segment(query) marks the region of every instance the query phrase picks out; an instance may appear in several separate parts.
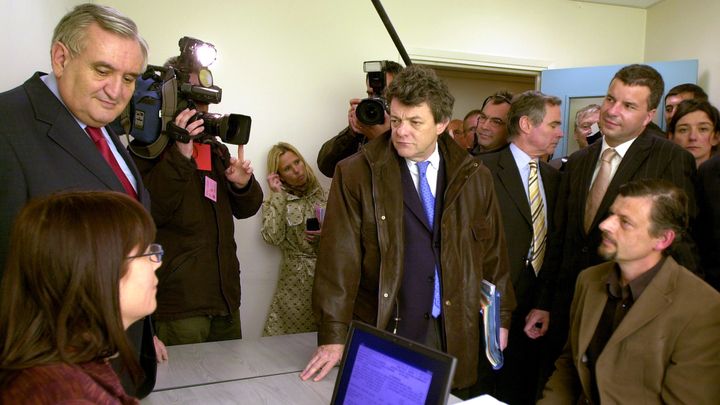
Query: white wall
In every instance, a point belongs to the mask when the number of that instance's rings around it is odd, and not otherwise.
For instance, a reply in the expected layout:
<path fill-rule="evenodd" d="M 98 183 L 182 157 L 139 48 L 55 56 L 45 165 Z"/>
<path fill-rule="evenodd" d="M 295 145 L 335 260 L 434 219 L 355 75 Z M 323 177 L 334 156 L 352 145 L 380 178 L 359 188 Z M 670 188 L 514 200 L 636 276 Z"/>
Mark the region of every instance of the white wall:
<path fill-rule="evenodd" d="M 711 102 L 716 105 L 720 100 L 720 74 L 717 69 L 720 64 L 720 54 L 717 48 L 717 40 L 720 36 L 720 26 L 717 22 L 720 15 L 720 2 L 713 0 L 694 0 L 690 2 L 679 0 L 665 0 L 648 9 L 646 38 L 645 61 L 664 61 L 684 59 L 699 59 L 698 84 L 708 93 Z"/>
<path fill-rule="evenodd" d="M 0 92 L 14 87 L 25 81 L 36 71 L 50 72 L 50 44 L 54 28 L 60 18 L 67 12 L 83 1 L 73 0 L 0 0 L 0 24 L 3 28 L 3 38 L 0 42 L 0 50 L 5 62 L 5 67 L 0 78 Z"/>
<path fill-rule="evenodd" d="M 178 52 L 176 41 L 185 34 L 214 43 L 220 51 L 219 60 L 213 68 L 216 81 L 224 90 L 223 102 L 212 111 L 244 113 L 253 116 L 251 139 L 245 155 L 253 161 L 257 177 L 265 187 L 265 156 L 272 143 L 283 140 L 296 145 L 309 162 L 314 162 L 320 145 L 346 125 L 347 99 L 365 94 L 362 61 L 376 59 L 399 60 L 398 54 L 370 2 L 366 0 L 280 0 L 264 1 L 112 0 L 101 3 L 116 7 L 136 21 L 150 45 L 150 63 L 160 64 Z M 565 0 L 451 0 L 440 2 L 429 0 L 385 0 L 383 4 L 406 47 L 453 51 L 481 55 L 486 60 L 509 58 L 544 62 L 552 68 L 640 62 L 645 48 L 645 10 L 581 3 Z M 14 87 L 36 70 L 48 70 L 49 39 L 56 21 L 77 1 L 29 0 L 0 0 L 3 7 L 4 32 L 18 33 L 0 44 L 3 55 L 18 55 L 0 81 L 0 91 Z M 276 281 L 279 256 L 277 249 L 264 243 L 259 236 L 260 217 L 236 222 L 236 235 L 242 270 L 243 296 L 242 316 L 245 336 L 251 338 L 260 334 Z"/>

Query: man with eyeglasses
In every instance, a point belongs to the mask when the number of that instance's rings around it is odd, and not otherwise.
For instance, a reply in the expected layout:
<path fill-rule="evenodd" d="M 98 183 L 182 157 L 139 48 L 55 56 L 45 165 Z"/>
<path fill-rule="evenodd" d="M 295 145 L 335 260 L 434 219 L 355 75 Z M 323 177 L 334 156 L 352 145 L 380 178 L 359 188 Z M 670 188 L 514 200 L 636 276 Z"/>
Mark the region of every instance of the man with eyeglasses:
<path fill-rule="evenodd" d="M 479 158 L 492 173 L 506 237 L 511 277 L 517 304 L 513 312 L 507 348 L 504 352 L 504 366 L 495 372 L 487 361 L 481 361 L 478 371 L 479 379 L 472 392 L 473 396 L 489 393 L 501 401 L 511 404 L 534 404 L 539 387 L 540 370 L 546 346 L 545 335 L 551 323 L 550 310 L 552 306 L 556 275 L 555 269 L 544 265 L 548 235 L 554 224 L 547 220 L 555 207 L 555 200 L 560 181 L 560 173 L 543 161 L 543 156 L 557 145 L 563 135 L 561 124 L 561 99 L 536 91 L 527 91 L 515 97 L 508 113 L 509 146 L 493 153 L 480 154 Z"/>
<path fill-rule="evenodd" d="M 507 117 L 511 104 L 513 95 L 506 91 L 499 91 L 484 100 L 481 111 L 477 123 L 475 141 L 471 154 L 476 156 L 480 154 L 495 151 L 507 145 L 508 144 Z"/>

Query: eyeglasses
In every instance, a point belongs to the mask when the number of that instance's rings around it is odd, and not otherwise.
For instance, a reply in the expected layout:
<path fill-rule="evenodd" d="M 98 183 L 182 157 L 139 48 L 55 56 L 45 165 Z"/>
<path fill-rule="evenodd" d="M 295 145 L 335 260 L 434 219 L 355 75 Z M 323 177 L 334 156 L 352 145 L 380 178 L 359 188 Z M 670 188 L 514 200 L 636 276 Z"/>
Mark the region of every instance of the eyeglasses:
<path fill-rule="evenodd" d="M 491 118 L 486 115 L 483 113 L 481 113 L 478 118 L 478 123 L 477 125 L 478 127 L 489 121 L 489 125 L 494 129 L 498 129 L 505 125 L 504 121 L 500 119 L 495 117 Z"/>
<path fill-rule="evenodd" d="M 164 250 L 160 244 L 153 243 L 148 246 L 148 252 L 143 254 L 132 256 L 127 257 L 127 259 L 133 259 L 143 257 L 149 257 L 149 260 L 156 263 L 161 263 L 164 254 Z"/>

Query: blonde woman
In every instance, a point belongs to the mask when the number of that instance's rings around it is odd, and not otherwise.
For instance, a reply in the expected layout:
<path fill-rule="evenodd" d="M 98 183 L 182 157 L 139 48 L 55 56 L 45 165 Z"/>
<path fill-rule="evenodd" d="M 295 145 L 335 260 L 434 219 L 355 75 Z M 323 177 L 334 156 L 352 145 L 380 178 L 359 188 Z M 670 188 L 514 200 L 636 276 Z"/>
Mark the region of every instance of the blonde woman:
<path fill-rule="evenodd" d="M 327 195 L 319 183 L 313 171 L 296 148 L 289 144 L 281 142 L 272 147 L 268 154 L 267 165 L 269 174 L 267 178 L 270 194 L 262 206 L 263 222 L 261 233 L 265 241 L 279 247 L 283 254 L 278 282 L 263 333 L 264 336 L 308 332 L 316 330 L 311 305 L 311 298 L 321 221 L 327 199 Z"/>

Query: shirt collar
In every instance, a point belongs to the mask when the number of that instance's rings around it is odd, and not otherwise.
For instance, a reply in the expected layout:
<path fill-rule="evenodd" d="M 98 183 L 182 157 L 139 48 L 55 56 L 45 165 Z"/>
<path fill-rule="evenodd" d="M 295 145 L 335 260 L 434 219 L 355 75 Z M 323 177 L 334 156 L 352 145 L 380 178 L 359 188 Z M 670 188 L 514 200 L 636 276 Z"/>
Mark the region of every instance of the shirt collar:
<path fill-rule="evenodd" d="M 439 170 L 440 159 L 438 143 L 436 141 L 434 150 L 432 153 L 425 161 L 429 161 L 431 166 L 435 171 Z M 408 158 L 404 158 L 408 167 L 412 169 L 417 166 L 417 162 L 414 161 Z"/>
<path fill-rule="evenodd" d="M 528 166 L 529 162 L 535 160 L 522 150 L 513 143 L 509 145 L 510 150 L 519 169 Z"/>
<path fill-rule="evenodd" d="M 647 271 L 628 283 L 629 290 L 632 296 L 633 302 L 637 301 L 646 288 L 648 286 L 665 262 L 667 256 L 663 256 L 659 262 Z M 614 269 L 608 275 L 607 281 L 608 293 L 617 298 L 622 298 L 622 287 L 620 283 L 620 267 L 615 263 Z"/>
<path fill-rule="evenodd" d="M 623 143 L 615 147 L 614 148 L 616 152 L 619 156 L 622 159 L 628 150 L 637 138 L 636 137 Z M 602 138 L 602 145 L 600 153 L 601 155 L 606 149 L 611 148 L 606 142 L 605 135 Z"/>
<path fill-rule="evenodd" d="M 78 124 L 83 130 L 88 126 L 81 121 L 72 113 L 64 102 L 60 95 L 57 80 L 53 72 L 42 76 L 40 78 L 45 84 L 48 88 L 65 107 Z"/>

